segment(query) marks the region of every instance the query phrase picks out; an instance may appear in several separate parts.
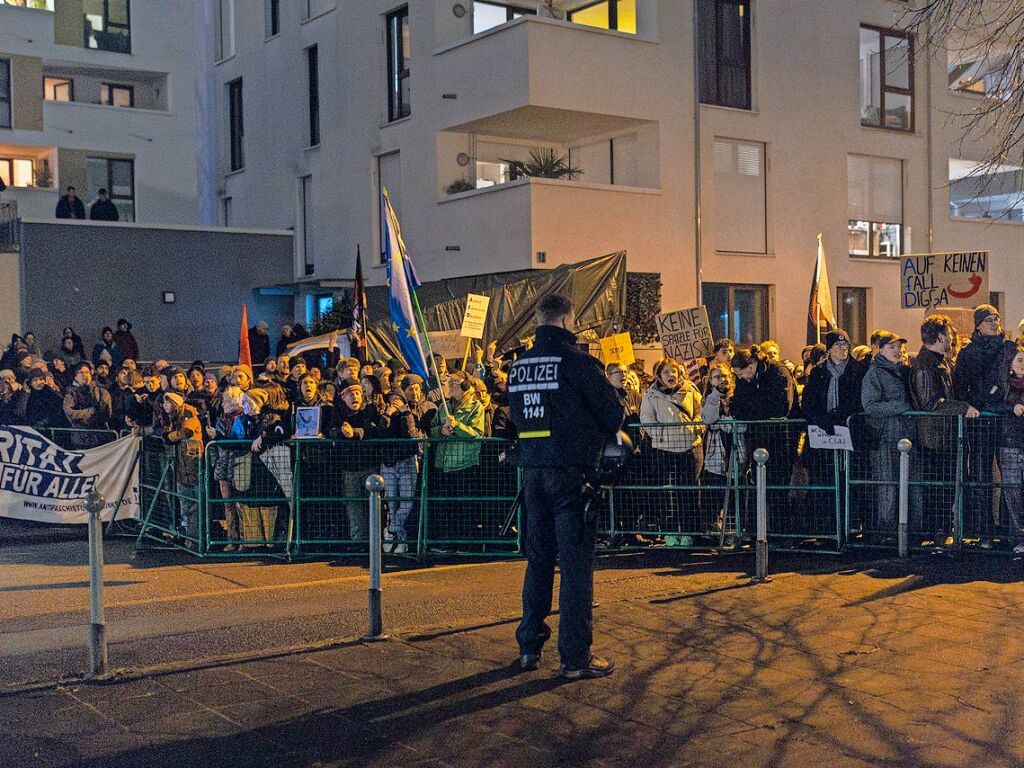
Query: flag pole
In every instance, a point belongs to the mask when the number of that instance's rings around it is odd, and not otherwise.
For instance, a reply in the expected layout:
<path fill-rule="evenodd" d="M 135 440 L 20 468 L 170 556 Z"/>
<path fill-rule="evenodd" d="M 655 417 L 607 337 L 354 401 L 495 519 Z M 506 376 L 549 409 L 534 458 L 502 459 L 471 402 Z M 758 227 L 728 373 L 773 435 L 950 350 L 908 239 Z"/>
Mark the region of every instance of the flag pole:
<path fill-rule="evenodd" d="M 816 255 L 815 279 L 816 291 L 818 288 L 820 279 L 822 244 L 822 233 L 817 234 L 818 249 Z M 816 309 L 815 324 L 817 337 L 816 341 L 817 345 L 821 343 L 821 329 L 820 325 L 821 319 L 821 312 L 820 303 L 816 298 L 815 305 Z"/>

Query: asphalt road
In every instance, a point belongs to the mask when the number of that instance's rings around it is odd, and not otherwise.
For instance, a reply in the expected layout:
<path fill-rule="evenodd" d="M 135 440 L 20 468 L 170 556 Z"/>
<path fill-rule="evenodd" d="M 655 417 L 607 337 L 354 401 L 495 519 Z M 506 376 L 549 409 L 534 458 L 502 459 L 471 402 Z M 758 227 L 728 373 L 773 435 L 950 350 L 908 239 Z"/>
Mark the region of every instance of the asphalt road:
<path fill-rule="evenodd" d="M 251 652 L 362 635 L 367 629 L 367 571 L 360 561 L 281 563 L 224 561 L 198 561 L 182 553 L 135 552 L 129 541 L 111 540 L 106 545 L 105 596 L 111 666 L 129 668 L 223 654 Z M 0 546 L 0 688 L 80 674 L 86 670 L 89 602 L 87 552 L 84 540 Z M 419 567 L 414 564 L 389 565 L 383 577 L 385 628 L 395 630 L 464 626 L 514 620 L 519 611 L 519 592 L 525 563 L 519 560 L 449 564 Z M 749 557 L 741 557 L 722 562 L 708 556 L 665 552 L 602 558 L 596 578 L 598 600 L 632 599 L 693 586 L 692 575 L 705 574 L 698 587 L 730 585 L 746 578 Z"/>

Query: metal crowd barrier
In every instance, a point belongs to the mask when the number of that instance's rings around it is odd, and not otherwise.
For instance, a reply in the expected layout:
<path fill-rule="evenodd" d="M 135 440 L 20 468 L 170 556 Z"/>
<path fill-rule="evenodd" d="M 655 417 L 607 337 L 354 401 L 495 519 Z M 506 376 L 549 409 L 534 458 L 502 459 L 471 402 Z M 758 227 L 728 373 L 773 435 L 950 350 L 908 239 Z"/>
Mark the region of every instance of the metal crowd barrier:
<path fill-rule="evenodd" d="M 896 514 L 899 490 L 898 473 L 899 460 L 898 441 L 904 438 L 910 440 L 908 495 L 908 542 L 910 548 L 941 548 L 969 546 L 984 550 L 994 547 L 1008 548 L 1020 541 L 1023 510 L 1022 477 L 1024 466 L 1024 418 L 987 414 L 977 417 L 914 412 L 874 421 L 863 414 L 850 418 L 850 426 L 861 434 L 860 449 L 854 453 L 847 479 L 847 543 L 851 546 L 875 545 L 896 546 Z"/>
<path fill-rule="evenodd" d="M 910 548 L 1011 547 L 1021 538 L 1024 515 L 1024 418 L 989 415 L 974 419 L 953 415 L 911 413 L 876 421 L 861 413 L 849 420 L 854 452 L 809 449 L 805 422 L 789 420 L 635 425 L 628 428 L 640 452 L 623 481 L 598 504 L 598 529 L 610 548 L 628 548 L 651 538 L 667 547 L 737 551 L 752 546 L 755 527 L 756 485 L 751 456 L 763 446 L 770 456 L 765 468 L 768 542 L 772 550 L 799 547 L 826 551 L 869 546 L 897 549 L 898 539 L 900 440 L 909 440 L 906 531 Z M 386 547 L 423 558 L 435 555 L 518 555 L 520 474 L 505 456 L 511 443 L 495 439 L 366 440 L 362 441 L 286 440 L 253 453 L 250 442 L 214 441 L 201 450 L 191 443 L 166 444 L 160 437 L 145 437 L 140 456 L 140 520 L 133 532 L 140 547 L 178 546 L 204 556 L 260 556 L 283 557 L 365 554 L 368 537 L 365 479 L 374 473 L 385 477 Z M 47 430 L 47 436 L 66 447 L 88 447 L 117 438 L 113 431 Z"/>

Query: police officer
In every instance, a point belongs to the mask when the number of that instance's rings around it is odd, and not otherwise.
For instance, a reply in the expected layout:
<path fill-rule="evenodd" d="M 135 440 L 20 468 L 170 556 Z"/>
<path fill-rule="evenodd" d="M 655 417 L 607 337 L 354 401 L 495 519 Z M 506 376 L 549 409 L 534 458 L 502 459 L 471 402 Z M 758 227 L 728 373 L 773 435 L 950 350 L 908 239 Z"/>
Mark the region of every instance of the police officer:
<path fill-rule="evenodd" d="M 625 409 L 597 360 L 577 348 L 574 330 L 575 316 L 569 300 L 553 294 L 539 302 L 535 345 L 511 367 L 508 380 L 511 414 L 519 436 L 518 464 L 523 467 L 524 539 L 528 563 L 523 588 L 523 616 L 516 633 L 520 651 L 519 666 L 524 670 L 537 669 L 550 630 L 545 621 L 551 609 L 556 556 L 560 566 L 559 625 L 558 649 L 561 659 L 560 675 L 569 679 L 602 677 L 613 672 L 614 663 L 591 655 L 593 578 L 592 573 L 596 526 L 593 517 L 588 514 L 584 493 L 585 476 L 597 468 L 605 441 L 620 430 Z"/>

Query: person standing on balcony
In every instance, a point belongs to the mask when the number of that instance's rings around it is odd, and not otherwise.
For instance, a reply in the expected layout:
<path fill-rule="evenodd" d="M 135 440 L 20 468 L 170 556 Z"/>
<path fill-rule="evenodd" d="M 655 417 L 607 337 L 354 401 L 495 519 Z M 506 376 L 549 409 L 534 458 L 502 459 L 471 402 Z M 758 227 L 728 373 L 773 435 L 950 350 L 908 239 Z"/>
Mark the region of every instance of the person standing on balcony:
<path fill-rule="evenodd" d="M 132 324 L 124 318 L 117 320 L 117 330 L 113 335 L 113 341 L 117 346 L 126 360 L 138 360 L 139 356 L 139 348 L 136 340 L 132 333 Z"/>
<path fill-rule="evenodd" d="M 61 197 L 56 207 L 55 214 L 55 218 L 60 219 L 77 219 L 84 220 L 86 217 L 85 207 L 81 199 L 77 197 L 76 187 L 72 186 L 68 186 L 65 195 Z"/>
<path fill-rule="evenodd" d="M 981 304 L 974 310 L 974 329 L 970 341 L 959 354 L 952 373 L 953 394 L 957 399 L 966 401 L 980 412 L 992 411 L 1001 403 L 1003 370 L 1000 365 L 1001 358 L 1014 344 L 1004 338 L 999 311 L 990 304 Z M 982 548 L 990 548 L 993 531 L 993 466 L 996 450 L 998 429 L 993 419 L 983 419 L 970 422 L 966 430 L 968 457 L 967 475 L 975 487 L 966 495 L 964 531 L 980 537 L 979 544 Z"/>
<path fill-rule="evenodd" d="M 98 191 L 98 198 L 90 208 L 89 220 L 102 221 L 119 221 L 119 213 L 117 208 L 109 198 L 107 190 L 101 187 Z"/>

